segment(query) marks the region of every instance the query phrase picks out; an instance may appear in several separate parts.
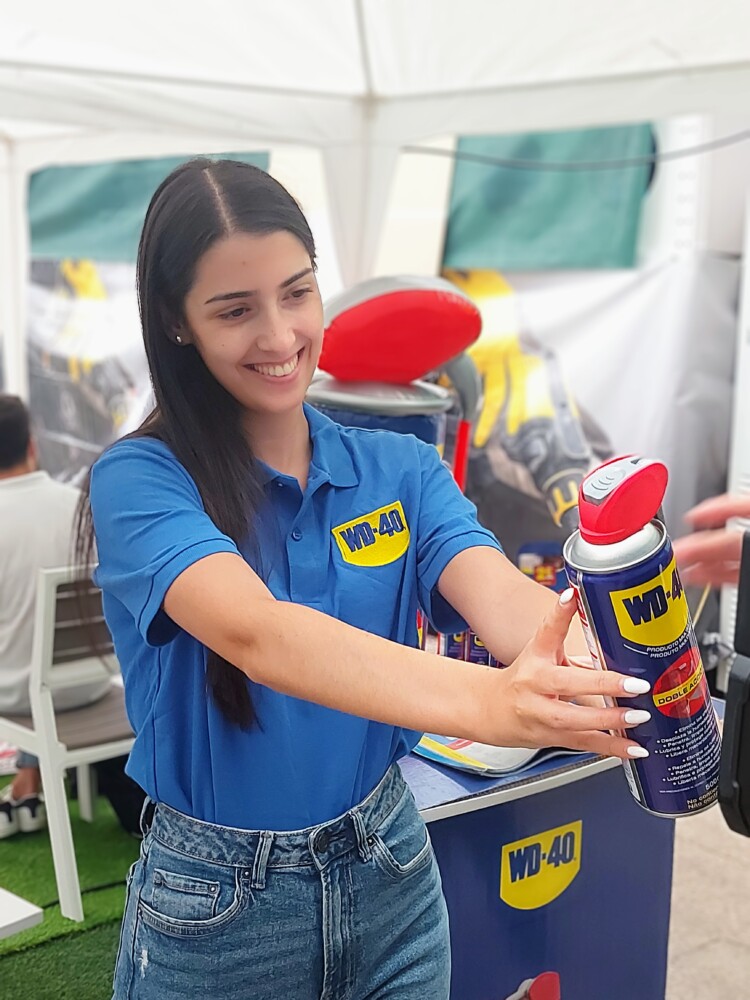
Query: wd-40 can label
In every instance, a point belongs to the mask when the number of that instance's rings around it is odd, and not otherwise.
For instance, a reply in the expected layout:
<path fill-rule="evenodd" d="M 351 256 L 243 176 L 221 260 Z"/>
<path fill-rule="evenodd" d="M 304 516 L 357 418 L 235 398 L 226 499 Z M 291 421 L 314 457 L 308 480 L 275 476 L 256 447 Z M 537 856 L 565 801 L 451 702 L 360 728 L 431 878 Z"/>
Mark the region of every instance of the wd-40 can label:
<path fill-rule="evenodd" d="M 646 695 L 620 701 L 621 707 L 644 709 L 651 713 L 651 720 L 628 733 L 649 751 L 650 757 L 624 762 L 632 793 L 645 808 L 665 816 L 679 816 L 704 809 L 717 799 L 720 752 L 720 735 L 699 651 L 669 540 L 665 537 L 664 543 L 656 553 L 638 565 L 610 572 L 591 572 L 568 565 L 569 580 L 578 592 L 579 610 L 596 665 L 648 680 L 652 690 Z"/>
<path fill-rule="evenodd" d="M 438 650 L 440 654 L 461 660 L 466 660 L 466 641 L 467 633 L 463 633 L 439 634 L 438 641 Z"/>
<path fill-rule="evenodd" d="M 482 665 L 493 666 L 502 666 L 491 653 L 476 633 L 469 631 L 466 635 L 466 659 L 470 662 Z"/>

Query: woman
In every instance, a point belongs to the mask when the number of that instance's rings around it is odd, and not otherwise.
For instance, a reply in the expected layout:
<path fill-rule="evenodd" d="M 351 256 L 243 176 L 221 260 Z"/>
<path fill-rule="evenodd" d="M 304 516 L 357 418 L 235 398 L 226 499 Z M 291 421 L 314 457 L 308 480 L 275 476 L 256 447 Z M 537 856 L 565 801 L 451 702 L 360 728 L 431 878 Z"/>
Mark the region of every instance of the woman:
<path fill-rule="evenodd" d="M 128 710 L 136 736 L 128 770 L 157 805 L 139 859 L 131 871 L 114 990 L 116 1000 L 208 995 L 226 998 L 305 1000 L 316 998 L 446 998 L 449 990 L 449 944 L 439 877 L 427 833 L 395 763 L 427 729 L 508 745 L 562 744 L 622 756 L 643 752 L 632 741 L 600 732 L 638 722 L 622 710 L 569 704 L 576 696 L 636 693 L 631 680 L 567 665 L 562 646 L 574 610 L 512 568 L 430 447 L 408 436 L 343 428 L 302 404 L 322 345 L 323 317 L 310 230 L 293 198 L 268 175 L 244 163 L 196 160 L 175 170 L 154 194 L 144 225 L 137 268 L 142 326 L 157 406 L 138 432 L 108 449 L 92 469 L 90 494 L 105 612 L 123 670 Z M 417 601 L 440 631 L 461 631 L 467 620 L 508 669 L 502 672 L 446 660 L 415 649 Z"/>

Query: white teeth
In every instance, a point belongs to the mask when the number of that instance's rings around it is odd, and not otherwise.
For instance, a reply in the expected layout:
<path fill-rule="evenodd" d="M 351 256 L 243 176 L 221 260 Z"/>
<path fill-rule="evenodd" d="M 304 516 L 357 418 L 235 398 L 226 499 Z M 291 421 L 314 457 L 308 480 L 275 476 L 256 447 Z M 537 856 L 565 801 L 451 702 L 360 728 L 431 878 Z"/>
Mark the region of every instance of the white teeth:
<path fill-rule="evenodd" d="M 266 376 L 281 377 L 292 373 L 297 368 L 299 361 L 299 355 L 295 355 L 291 360 L 282 365 L 250 365 L 253 369 Z"/>

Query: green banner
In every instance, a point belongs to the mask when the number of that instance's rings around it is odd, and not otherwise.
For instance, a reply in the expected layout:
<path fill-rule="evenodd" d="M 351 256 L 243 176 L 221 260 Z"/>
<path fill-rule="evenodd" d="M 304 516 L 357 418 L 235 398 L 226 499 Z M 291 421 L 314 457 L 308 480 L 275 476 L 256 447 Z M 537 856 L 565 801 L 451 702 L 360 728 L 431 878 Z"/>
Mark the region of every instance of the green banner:
<path fill-rule="evenodd" d="M 148 204 L 154 191 L 171 170 L 191 157 L 176 157 L 114 162 L 92 165 L 51 167 L 34 173 L 30 179 L 29 208 L 31 231 L 31 252 L 33 258 L 87 258 L 102 262 L 135 262 L 140 233 Z M 268 154 L 229 153 L 224 155 L 268 169 Z"/>
<path fill-rule="evenodd" d="M 655 149 L 651 126 L 642 125 L 569 131 L 460 138 L 457 151 L 505 160 L 531 161 L 545 168 L 498 166 L 456 159 L 443 263 L 445 268 L 521 270 L 621 268 L 634 265 L 642 200 L 652 176 L 651 164 L 604 169 L 548 169 L 544 165 L 625 160 L 651 155 Z"/>

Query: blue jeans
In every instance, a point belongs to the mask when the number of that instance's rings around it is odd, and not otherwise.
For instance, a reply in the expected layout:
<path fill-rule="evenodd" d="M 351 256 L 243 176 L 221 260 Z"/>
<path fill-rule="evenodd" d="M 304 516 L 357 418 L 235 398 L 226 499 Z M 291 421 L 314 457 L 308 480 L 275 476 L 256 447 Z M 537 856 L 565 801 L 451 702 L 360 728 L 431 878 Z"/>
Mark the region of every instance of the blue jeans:
<path fill-rule="evenodd" d="M 200 822 L 159 804 L 138 859 L 128 874 L 127 900 L 115 973 L 113 1000 L 182 1000 L 189 997 L 213 997 L 234 1000 L 445 1000 L 449 997 L 450 957 L 447 914 L 438 869 L 426 829 L 399 769 L 395 764 L 372 793 L 349 812 L 320 826 L 293 832 L 245 831 Z"/>

